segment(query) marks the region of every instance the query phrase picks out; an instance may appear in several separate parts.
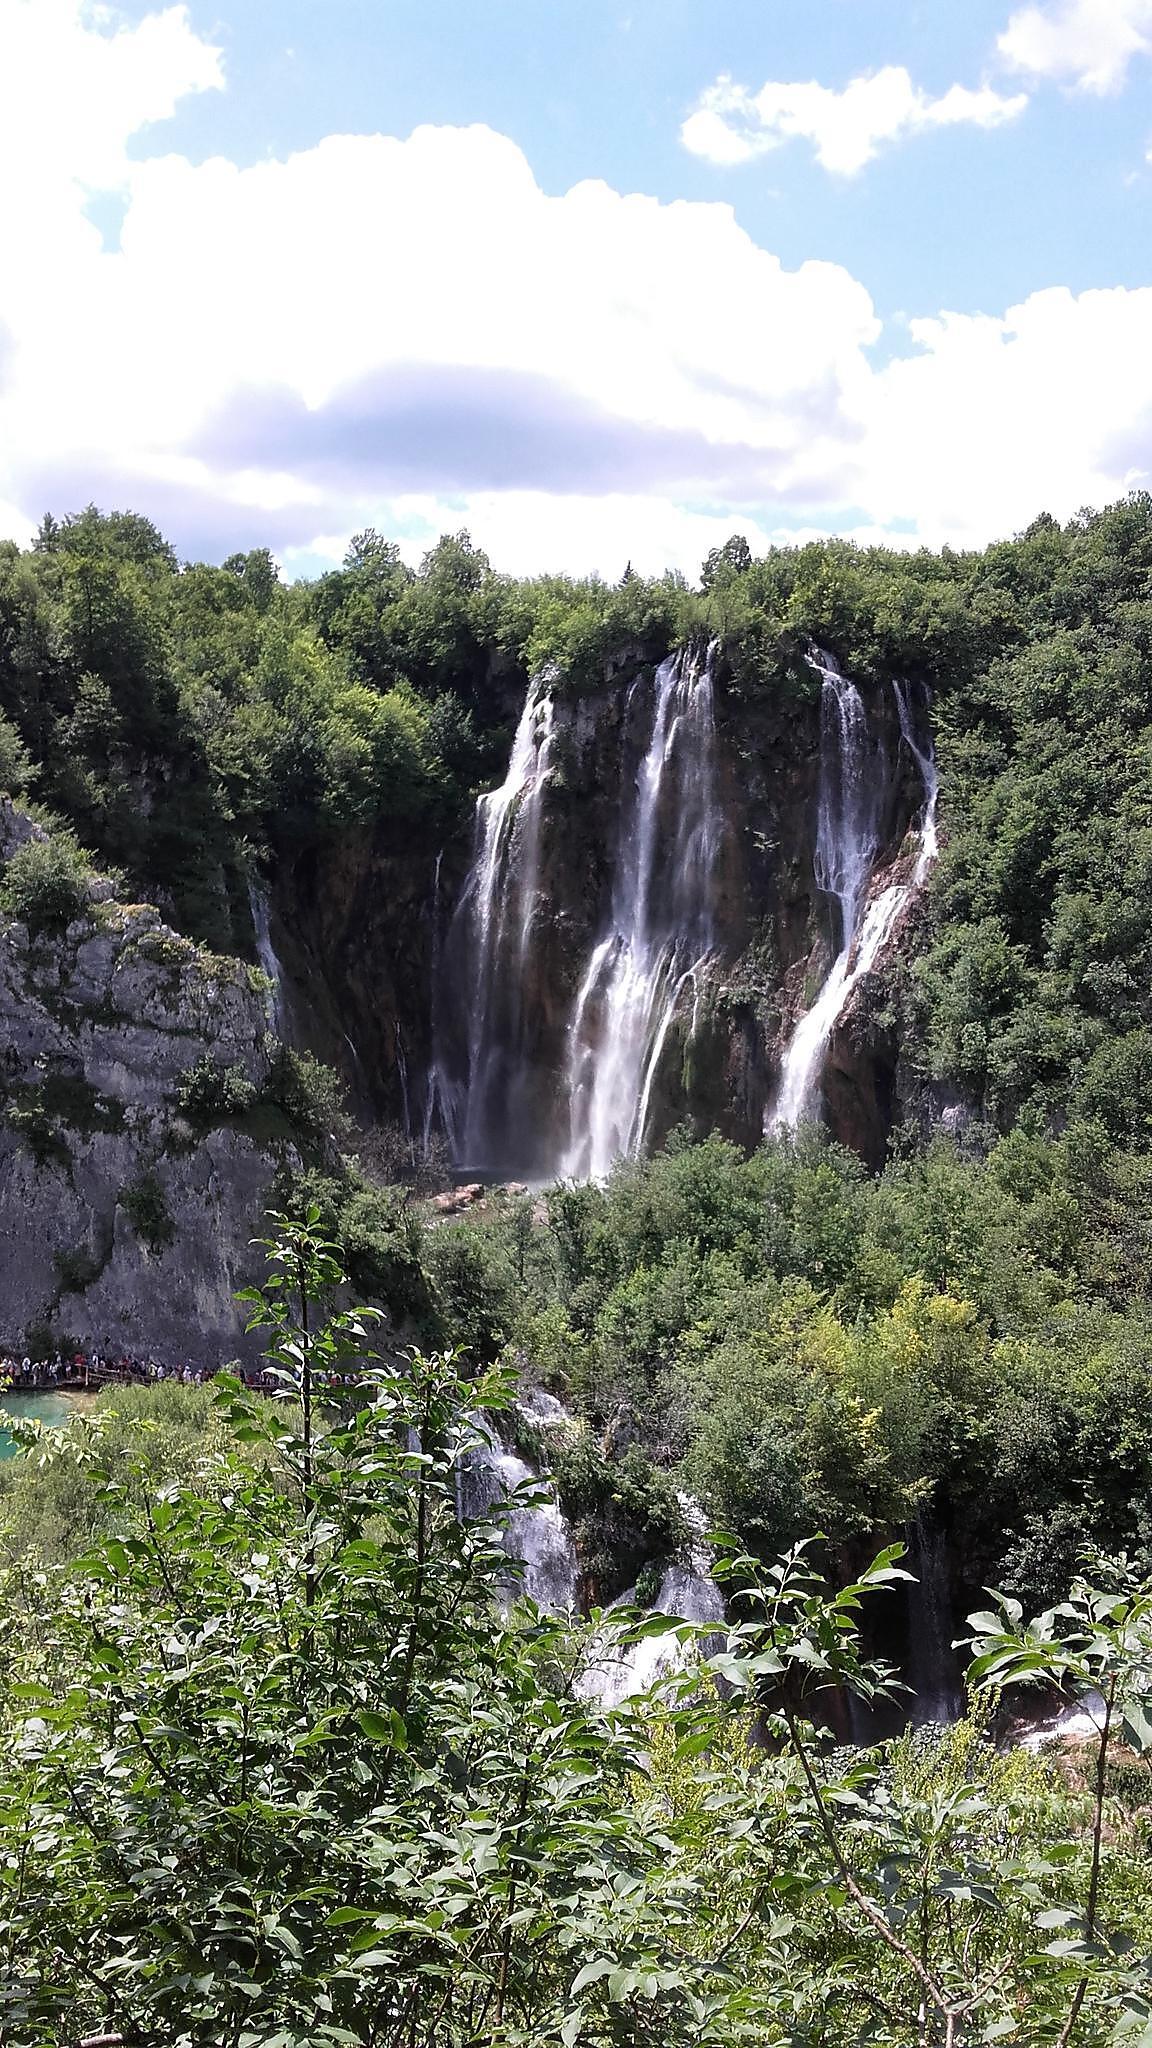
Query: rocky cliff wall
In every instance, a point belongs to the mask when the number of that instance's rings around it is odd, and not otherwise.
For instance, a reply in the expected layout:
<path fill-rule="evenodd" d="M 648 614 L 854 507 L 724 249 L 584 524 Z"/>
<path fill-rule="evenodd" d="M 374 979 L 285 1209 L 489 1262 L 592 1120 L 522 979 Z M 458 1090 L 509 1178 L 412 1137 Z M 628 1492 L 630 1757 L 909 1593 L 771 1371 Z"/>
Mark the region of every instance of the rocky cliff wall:
<path fill-rule="evenodd" d="M 828 970 L 837 943 L 831 903 L 816 886 L 814 864 L 821 757 L 820 682 L 799 655 L 776 693 L 744 691 L 722 657 L 715 672 L 716 797 L 723 824 L 712 872 L 715 962 L 690 1019 L 677 1019 L 661 1058 L 649 1124 L 654 1141 L 682 1121 L 755 1144 L 774 1092 L 782 1045 Z M 410 843 L 385 820 L 375 831 L 349 834 L 336 847 L 281 868 L 272 893 L 272 934 L 286 975 L 292 1036 L 340 1068 L 363 1112 L 421 1131 L 434 1045 L 457 1076 L 464 1069 L 469 997 L 465 976 L 452 973 L 453 917 L 472 855 L 470 820 L 442 848 Z M 537 1135 L 536 1157 L 516 1160 L 515 1171 L 546 1170 L 562 1151 L 567 1032 L 584 967 L 609 914 L 623 812 L 651 731 L 652 649 L 622 649 L 597 687 L 577 693 L 559 677 L 539 836 L 539 868 L 531 946 L 518 969 L 514 1005 L 522 1081 L 516 1119 Z M 824 1111 L 835 1134 L 871 1159 L 882 1155 L 892 1113 L 896 1047 L 890 1032 L 870 1029 L 868 1005 L 860 1004 L 850 1033 L 840 1033 Z M 924 797 L 915 765 L 900 747 L 898 712 L 890 689 L 861 686 L 885 767 L 877 871 L 892 865 Z"/>
<path fill-rule="evenodd" d="M 82 1344 L 215 1364 L 253 1349 L 232 1296 L 258 1276 L 260 1263 L 249 1242 L 259 1232 L 278 1166 L 295 1159 L 288 1132 L 275 1134 L 274 1119 L 190 1120 L 180 1110 L 181 1088 L 192 1069 L 229 1074 L 248 1103 L 258 1105 L 270 1072 L 265 991 L 250 967 L 204 953 L 164 925 L 154 908 L 117 903 L 108 884 L 94 882 L 86 910 L 61 931 L 38 931 L 0 912 L 0 1342 L 19 1347 L 31 1339 L 73 1337 Z M 0 798 L 0 864 L 42 829 Z"/>

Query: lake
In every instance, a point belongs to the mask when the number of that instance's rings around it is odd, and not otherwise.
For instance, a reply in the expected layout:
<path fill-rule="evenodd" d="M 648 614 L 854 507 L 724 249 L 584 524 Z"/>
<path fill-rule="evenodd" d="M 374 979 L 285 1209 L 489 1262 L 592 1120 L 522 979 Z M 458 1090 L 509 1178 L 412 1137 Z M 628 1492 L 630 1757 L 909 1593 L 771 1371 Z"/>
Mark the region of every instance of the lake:
<path fill-rule="evenodd" d="M 58 1393 L 0 1393 L 0 1461 L 16 1454 L 16 1446 L 3 1426 L 4 1413 L 20 1419 L 32 1419 L 54 1426 L 61 1426 L 68 1420 L 70 1405 L 67 1397 Z"/>

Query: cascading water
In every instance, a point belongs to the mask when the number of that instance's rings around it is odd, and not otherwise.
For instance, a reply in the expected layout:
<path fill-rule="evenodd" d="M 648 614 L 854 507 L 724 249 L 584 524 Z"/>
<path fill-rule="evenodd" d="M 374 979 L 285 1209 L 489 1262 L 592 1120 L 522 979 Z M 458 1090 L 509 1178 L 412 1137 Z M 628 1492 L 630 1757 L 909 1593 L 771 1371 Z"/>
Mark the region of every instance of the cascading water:
<path fill-rule="evenodd" d="M 911 1718 L 914 1724 L 954 1722 L 962 1708 L 963 1691 L 955 1652 L 952 1647 L 955 1630 L 947 1545 L 942 1532 L 919 1516 L 910 1530 L 909 1565 L 914 1580 L 908 1587 L 909 1637 L 909 1674 L 912 1692 Z"/>
<path fill-rule="evenodd" d="M 287 1008 L 285 999 L 283 971 L 271 936 L 269 900 L 265 888 L 253 878 L 248 883 L 249 905 L 258 962 L 270 985 L 266 1001 L 269 1028 L 278 1038 L 285 1039 L 287 1035 Z"/>
<path fill-rule="evenodd" d="M 541 860 L 546 797 L 553 766 L 556 711 L 548 676 L 530 686 L 503 785 L 478 801 L 471 867 L 446 932 L 438 980 L 425 1117 L 426 1138 L 442 1127 L 457 1166 L 473 1172 L 559 1173 L 576 1178 L 604 1176 L 616 1158 L 640 1150 L 649 1124 L 655 1084 L 674 1023 L 691 1001 L 695 1020 L 701 971 L 713 949 L 713 871 L 724 826 L 715 792 L 714 648 L 698 645 L 675 654 L 633 684 L 628 699 L 606 918 L 587 955 L 565 1018 L 550 921 L 542 915 Z M 637 768 L 630 735 L 650 714 L 647 745 Z"/>
<path fill-rule="evenodd" d="M 570 1133 L 560 1172 L 574 1178 L 602 1178 L 619 1156 L 635 1154 L 643 1144 L 655 1076 L 683 993 L 692 988 L 714 945 L 711 874 L 723 826 L 715 795 L 714 649 L 681 650 L 657 669 L 651 739 L 622 820 L 609 928 L 595 947 L 579 989 L 568 1032 L 567 1075 Z"/>
<path fill-rule="evenodd" d="M 697 1501 L 682 1493 L 679 1501 L 690 1536 L 686 1559 L 666 1567 L 651 1613 L 669 1617 L 669 1631 L 646 1634 L 636 1643 L 623 1647 L 610 1647 L 594 1657 L 577 1682 L 577 1695 L 598 1702 L 602 1708 L 616 1707 L 661 1679 L 671 1677 L 689 1667 L 698 1651 L 693 1643 L 683 1644 L 676 1632 L 677 1622 L 689 1622 L 719 1633 L 726 1617 L 723 1597 L 711 1574 L 712 1559 L 706 1540 L 704 1515 Z M 628 1592 L 616 1606 L 629 1606 L 636 1596 Z"/>
<path fill-rule="evenodd" d="M 822 756 L 815 871 L 818 886 L 836 899 L 839 916 L 839 951 L 813 1005 L 799 1020 L 784 1053 L 778 1091 L 765 1127 L 770 1132 L 798 1125 L 810 1116 L 829 1040 L 857 984 L 872 970 L 906 905 L 920 887 L 938 851 L 937 813 L 938 779 L 933 758 L 915 738 L 907 692 L 900 684 L 894 685 L 901 735 L 921 771 L 925 797 L 917 859 L 910 875 L 879 892 L 859 918 L 873 861 L 878 850 L 880 807 L 888 775 L 882 753 L 870 740 L 867 717 L 858 692 L 830 657 L 814 654 L 810 659 L 822 678 Z"/>
<path fill-rule="evenodd" d="M 518 1587 L 550 1613 L 571 1613 L 576 1609 L 579 1566 L 571 1530 L 549 1486 L 524 1460 L 503 1446 L 489 1425 L 484 1426 L 482 1440 L 469 1453 L 459 1473 L 457 1507 L 461 1521 L 479 1518 L 519 1489 L 531 1487 L 537 1498 L 534 1505 L 513 1506 L 507 1517 L 504 1536 L 505 1552 L 519 1562 Z M 568 1421 L 557 1403 L 553 1404 L 563 1421 Z M 550 1427 L 556 1418 L 547 1415 Z"/>
<path fill-rule="evenodd" d="M 457 1164 L 486 1166 L 502 1152 L 518 1074 L 522 1065 L 523 977 L 537 905 L 542 800 L 548 777 L 554 725 L 554 704 L 545 677 L 531 685 L 515 736 L 508 772 L 502 787 L 478 799 L 472 866 L 448 935 L 448 950 L 465 961 L 466 1071 L 462 1082 L 452 1084 L 442 1061 L 437 1060 L 434 1076 L 439 1111 Z"/>

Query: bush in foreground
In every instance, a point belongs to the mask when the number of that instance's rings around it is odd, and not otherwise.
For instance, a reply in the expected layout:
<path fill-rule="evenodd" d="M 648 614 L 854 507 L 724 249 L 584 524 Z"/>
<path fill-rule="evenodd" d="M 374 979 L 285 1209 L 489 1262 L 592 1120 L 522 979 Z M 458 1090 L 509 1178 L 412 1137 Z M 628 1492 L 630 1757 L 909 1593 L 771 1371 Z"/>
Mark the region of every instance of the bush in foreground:
<path fill-rule="evenodd" d="M 227 1438 L 188 1481 L 142 1487 L 130 1454 L 105 1484 L 111 1534 L 76 1568 L 3 1589 L 0 1749 L 0 2039 L 13 2048 L 60 2048 L 99 2033 L 134 2048 L 490 2048 L 869 2043 L 908 2048 L 1147 2040 L 1152 2014 L 1140 1944 L 1152 1907 L 1132 1820 L 1105 1808 L 1110 1750 L 1121 1724 L 1135 1752 L 1152 1746 L 1141 1702 L 1152 1673 L 1152 1594 L 1120 1569 L 1030 1626 L 1008 1602 L 976 1618 L 976 1681 L 986 1688 L 1031 1681 L 1099 1692 L 1106 1705 L 1094 1769 L 1082 1791 L 1022 1757 L 1001 1759 L 970 1722 L 937 1745 L 838 1750 L 812 1718 L 812 1698 L 872 1700 L 893 1691 L 893 1675 L 860 1656 L 860 1603 L 902 1575 L 893 1553 L 833 1596 L 800 1550 L 769 1570 L 725 1552 L 732 1619 L 724 1652 L 689 1666 L 661 1695 L 608 1714 L 576 1696 L 581 1663 L 604 1654 L 607 1620 L 594 1616 L 591 1637 L 508 1597 L 500 1518 L 461 1526 L 455 1514 L 457 1470 L 511 1392 L 499 1374 L 467 1383 L 451 1357 L 372 1360 L 364 1314 L 318 1312 L 342 1272 L 311 1219 L 272 1245 L 273 1281 L 252 1298 L 285 1399 L 261 1402 L 230 1381 L 219 1394 Z M 27 1428 L 27 1453 L 49 1460 L 75 1452 Z M 616 1625 L 625 1640 L 670 1623 L 634 1617 Z"/>

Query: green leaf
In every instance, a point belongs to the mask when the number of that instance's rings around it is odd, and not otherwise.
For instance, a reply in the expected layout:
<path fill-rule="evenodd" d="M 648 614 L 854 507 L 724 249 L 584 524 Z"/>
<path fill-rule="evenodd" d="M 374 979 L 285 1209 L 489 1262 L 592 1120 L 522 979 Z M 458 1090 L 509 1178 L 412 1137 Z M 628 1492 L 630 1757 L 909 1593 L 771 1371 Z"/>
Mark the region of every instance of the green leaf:
<path fill-rule="evenodd" d="M 361 1710 L 356 1717 L 363 1733 L 372 1741 L 386 1744 L 401 1751 L 407 1747 L 407 1735 L 404 1722 L 394 1709 L 385 1714 L 369 1710 Z"/>

